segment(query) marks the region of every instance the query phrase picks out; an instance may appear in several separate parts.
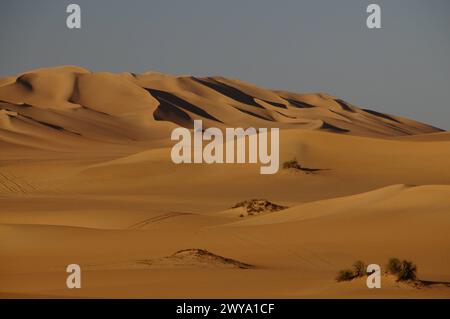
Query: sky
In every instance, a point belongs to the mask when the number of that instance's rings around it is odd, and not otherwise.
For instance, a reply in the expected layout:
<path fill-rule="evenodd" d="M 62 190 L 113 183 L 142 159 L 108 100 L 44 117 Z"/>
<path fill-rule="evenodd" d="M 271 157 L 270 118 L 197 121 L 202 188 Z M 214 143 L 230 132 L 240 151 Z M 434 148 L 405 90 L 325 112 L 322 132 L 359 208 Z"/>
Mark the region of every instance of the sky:
<path fill-rule="evenodd" d="M 12 75 L 32 69 L 66 64 L 83 66 L 93 71 L 136 72 L 156 71 L 173 74 L 187 74 L 197 76 L 211 76 L 218 75 L 235 78 L 268 88 L 300 92 L 327 92 L 358 106 L 418 120 L 449 130 L 450 126 L 450 1 L 446 0 L 277 0 L 182 0 L 178 1 L 170 0 L 1 0 L 0 5 L 0 76 Z M 67 29 L 66 24 L 66 8 L 71 2 L 81 6 L 81 29 Z M 381 5 L 381 29 L 368 29 L 366 8 L 371 2 Z"/>

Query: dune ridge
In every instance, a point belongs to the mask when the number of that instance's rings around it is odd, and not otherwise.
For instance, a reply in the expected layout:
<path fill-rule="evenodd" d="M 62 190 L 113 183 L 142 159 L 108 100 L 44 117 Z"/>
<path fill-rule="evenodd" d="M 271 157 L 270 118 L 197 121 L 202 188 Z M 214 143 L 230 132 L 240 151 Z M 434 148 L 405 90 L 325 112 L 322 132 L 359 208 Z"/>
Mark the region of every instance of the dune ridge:
<path fill-rule="evenodd" d="M 35 70 L 0 80 L 0 140 L 21 145 L 37 144 L 30 140 L 38 138 L 58 149 L 64 148 L 65 143 L 60 141 L 67 139 L 70 145 L 80 148 L 90 143 L 127 143 L 137 141 L 147 141 L 165 137 L 177 125 L 192 128 L 193 119 L 202 119 L 207 127 L 231 127 L 246 126 L 315 129 L 338 133 L 382 137 L 412 135 L 442 131 L 435 127 L 403 118 L 360 108 L 340 99 L 324 93 L 301 94 L 265 89 L 236 80 L 220 77 L 171 76 L 154 73 L 135 74 L 123 73 L 93 72 L 73 65 Z"/>

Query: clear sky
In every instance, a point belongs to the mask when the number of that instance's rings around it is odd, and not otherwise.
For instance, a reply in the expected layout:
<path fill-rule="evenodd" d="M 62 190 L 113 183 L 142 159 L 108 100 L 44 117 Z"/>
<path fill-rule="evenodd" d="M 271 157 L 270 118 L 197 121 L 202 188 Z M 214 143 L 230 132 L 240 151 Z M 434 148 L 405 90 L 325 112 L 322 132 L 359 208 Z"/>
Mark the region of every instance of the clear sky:
<path fill-rule="evenodd" d="M 0 5 L 0 76 L 10 75 L 35 68 L 65 64 L 81 65 L 95 71 L 128 71 L 137 73 L 152 70 L 174 74 L 191 74 L 196 76 L 219 75 L 241 79 L 264 87 L 301 92 L 328 92 L 359 106 L 423 121 L 450 130 L 450 0 L 276 0 L 179 0 L 70 0 L 1 0 Z M 382 9 L 382 30 L 369 30 L 366 26 L 366 6 L 371 3 L 378 3 Z M 66 27 L 66 5 L 73 3 L 81 5 L 82 30 L 71 30 Z"/>

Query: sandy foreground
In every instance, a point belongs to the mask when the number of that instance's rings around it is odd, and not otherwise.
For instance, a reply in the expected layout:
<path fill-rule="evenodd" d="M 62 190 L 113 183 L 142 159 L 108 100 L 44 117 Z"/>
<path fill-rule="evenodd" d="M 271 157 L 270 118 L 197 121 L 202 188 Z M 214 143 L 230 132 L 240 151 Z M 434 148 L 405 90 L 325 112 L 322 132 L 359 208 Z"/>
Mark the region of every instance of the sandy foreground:
<path fill-rule="evenodd" d="M 38 70 L 0 79 L 0 298 L 88 297 L 241 298 L 450 298 L 450 134 L 428 125 L 403 118 L 362 109 L 324 93 L 299 94 L 262 89 L 240 81 L 217 77 L 212 78 L 176 77 L 157 73 L 135 74 L 92 73 L 80 67 L 60 67 Z M 260 175 L 259 164 L 174 164 L 171 160 L 171 131 L 178 126 L 192 128 L 192 119 L 202 119 L 205 127 L 280 127 L 280 163 L 296 160 L 303 169 L 281 168 L 276 175 Z M 337 271 L 349 267 L 357 260 L 384 266 L 390 257 L 412 260 L 418 267 L 418 277 L 429 284 L 418 286 L 397 282 L 392 276 L 383 275 L 381 289 L 367 289 L 364 278 L 341 283 L 335 281 Z M 249 213 L 245 207 L 231 208 L 238 203 L 253 199 L 264 199 L 286 209 Z M 67 289 L 65 266 L 73 263 L 80 264 L 82 271 L 82 289 Z"/>

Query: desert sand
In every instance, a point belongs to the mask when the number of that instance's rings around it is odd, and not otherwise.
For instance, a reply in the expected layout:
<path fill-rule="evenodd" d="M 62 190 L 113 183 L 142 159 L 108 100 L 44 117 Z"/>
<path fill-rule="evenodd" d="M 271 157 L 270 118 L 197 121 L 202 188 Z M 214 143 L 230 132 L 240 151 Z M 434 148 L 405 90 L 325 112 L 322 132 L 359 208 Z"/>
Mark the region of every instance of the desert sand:
<path fill-rule="evenodd" d="M 237 80 L 219 77 L 174 76 L 151 72 L 142 74 L 95 72 L 74 65 L 34 70 L 0 79 L 0 298 L 91 297 L 164 298 L 450 298 L 450 292 L 450 134 L 435 127 L 405 118 L 361 108 L 325 93 L 301 94 L 265 89 Z M 275 175 L 260 175 L 258 164 L 224 164 L 176 165 L 170 160 L 171 130 L 180 126 L 191 128 L 194 119 L 201 119 L 206 127 L 280 127 L 280 163 L 296 160 L 300 168 L 281 168 Z M 419 278 L 433 284 L 421 287 L 396 282 L 391 276 L 383 276 L 381 289 L 368 289 L 363 278 L 342 283 L 335 280 L 336 273 L 359 259 L 384 266 L 389 257 L 410 259 L 417 265 Z M 67 289 L 65 266 L 73 263 L 80 264 L 82 271 L 82 289 Z M 236 204 L 260 198 L 253 207 Z"/>

